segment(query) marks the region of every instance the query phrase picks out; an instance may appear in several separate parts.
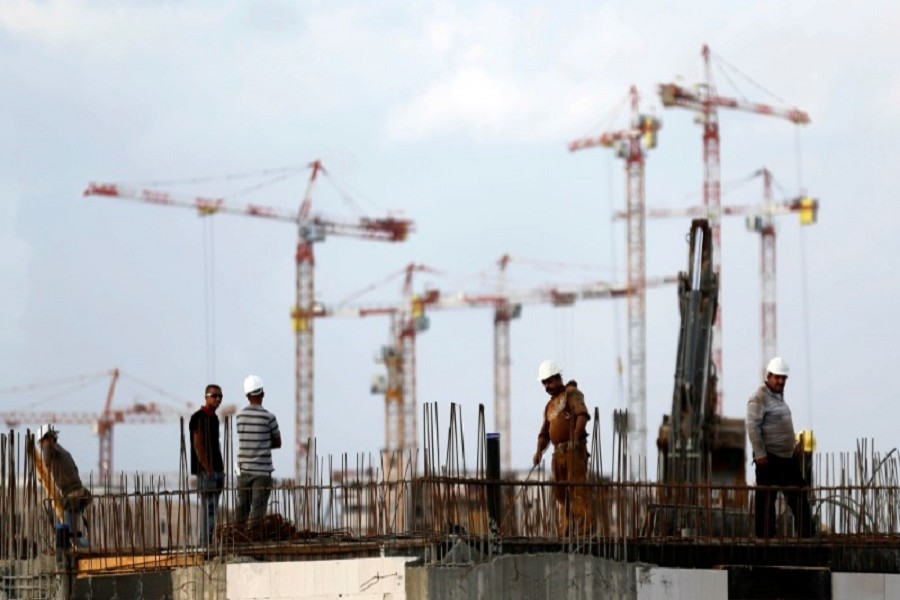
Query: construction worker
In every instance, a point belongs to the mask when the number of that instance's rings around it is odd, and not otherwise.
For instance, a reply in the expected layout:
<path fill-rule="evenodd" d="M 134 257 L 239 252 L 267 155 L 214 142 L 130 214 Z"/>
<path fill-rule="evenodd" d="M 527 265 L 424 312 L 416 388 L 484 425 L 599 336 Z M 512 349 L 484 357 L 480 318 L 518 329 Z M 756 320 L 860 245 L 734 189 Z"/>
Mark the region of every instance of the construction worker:
<path fill-rule="evenodd" d="M 538 437 L 537 449 L 533 457 L 533 465 L 538 465 L 547 446 L 552 442 L 554 446 L 551 467 L 554 481 L 558 483 L 581 483 L 587 481 L 587 463 L 588 455 L 586 443 L 587 437 L 586 426 L 590 418 L 583 396 L 573 379 L 564 385 L 560 367 L 553 360 L 545 360 L 539 366 L 539 381 L 551 398 L 544 409 L 542 425 Z M 558 533 L 560 537 L 587 534 L 589 507 L 587 487 L 554 486 L 554 494 L 558 507 Z"/>
<path fill-rule="evenodd" d="M 775 507 L 778 490 L 782 492 L 793 514 L 800 537 L 810 537 L 812 533 L 812 522 L 807 491 L 802 489 L 806 484 L 802 474 L 790 408 L 785 401 L 783 394 L 790 369 L 782 357 L 776 356 L 769 361 L 764 384 L 750 397 L 747 408 L 746 425 L 756 471 L 755 516 L 755 533 L 757 538 L 769 538 L 776 533 L 776 518 Z"/>
<path fill-rule="evenodd" d="M 83 512 L 91 502 L 91 494 L 82 483 L 77 466 L 69 452 L 58 443 L 58 432 L 50 423 L 40 426 L 35 437 L 39 448 L 41 461 L 46 468 L 51 480 L 43 484 L 55 486 L 62 501 L 64 522 L 77 547 L 88 547 L 88 539 L 83 530 Z"/>
<path fill-rule="evenodd" d="M 245 524 L 249 518 L 251 524 L 260 521 L 265 515 L 268 501 L 273 485 L 272 473 L 274 469 L 270 450 L 280 448 L 282 444 L 278 422 L 274 415 L 262 407 L 264 395 L 264 387 L 262 379 L 256 375 L 250 375 L 244 379 L 244 391 L 249 403 L 236 415 L 236 426 L 239 446 L 238 455 L 238 492 L 235 521 L 239 525 Z"/>
<path fill-rule="evenodd" d="M 208 546 L 212 544 L 215 529 L 218 501 L 224 487 L 224 465 L 220 445 L 219 420 L 216 411 L 221 404 L 223 396 L 221 387 L 215 384 L 208 384 L 205 389 L 205 398 L 204 405 L 190 417 L 189 430 L 191 437 L 191 473 L 197 476 L 197 486 L 200 502 L 200 544 Z"/>

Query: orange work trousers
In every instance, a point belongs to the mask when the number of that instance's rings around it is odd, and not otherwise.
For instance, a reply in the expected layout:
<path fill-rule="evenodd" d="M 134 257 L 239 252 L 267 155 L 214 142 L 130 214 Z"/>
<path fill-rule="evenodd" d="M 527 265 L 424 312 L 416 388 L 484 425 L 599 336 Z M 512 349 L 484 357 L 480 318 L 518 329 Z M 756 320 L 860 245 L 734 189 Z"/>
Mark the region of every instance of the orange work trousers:
<path fill-rule="evenodd" d="M 589 491 L 586 486 L 578 486 L 558 485 L 553 487 L 558 509 L 558 520 L 557 525 L 559 537 L 589 535 L 588 527 L 590 510 Z M 552 459 L 552 471 L 554 481 L 560 483 L 587 482 L 587 463 L 588 453 L 585 445 L 567 443 L 555 448 Z"/>

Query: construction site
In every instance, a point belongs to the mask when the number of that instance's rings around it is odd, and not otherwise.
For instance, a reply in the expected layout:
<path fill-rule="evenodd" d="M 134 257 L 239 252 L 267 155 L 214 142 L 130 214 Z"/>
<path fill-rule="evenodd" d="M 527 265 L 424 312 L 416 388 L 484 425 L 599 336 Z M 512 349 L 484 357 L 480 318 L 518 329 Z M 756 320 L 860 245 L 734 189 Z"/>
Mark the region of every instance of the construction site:
<path fill-rule="evenodd" d="M 145 599 L 392 598 L 593 598 L 900 599 L 900 456 L 863 438 L 843 453 L 819 453 L 813 430 L 796 431 L 796 453 L 806 484 L 800 491 L 809 502 L 813 532 L 803 536 L 784 495 L 778 497 L 775 534 L 761 539 L 754 531 L 755 482 L 746 413 L 726 414 L 722 382 L 736 366 L 725 364 L 723 352 L 722 220 L 741 216 L 752 235 L 739 242 L 758 244 L 759 263 L 725 275 L 725 281 L 753 279 L 759 290 L 759 363 L 749 367 L 765 379 L 770 358 L 779 356 L 776 257 L 778 222 L 790 227 L 815 226 L 820 206 L 813 193 L 779 194 L 770 168 L 760 168 L 746 179 L 762 190 L 760 204 L 726 204 L 722 197 L 719 118 L 733 111 L 796 127 L 814 127 L 810 114 L 794 106 L 720 95 L 715 84 L 713 51 L 702 46 L 705 79 L 688 85 L 666 81 L 653 90 L 628 89 L 628 117 L 620 127 L 571 141 L 568 152 L 612 152 L 624 168 L 625 192 L 612 219 L 625 227 L 625 280 L 519 287 L 506 279 L 513 255 L 498 257 L 493 285 L 446 289 L 417 286 L 417 277 L 434 269 L 413 260 L 387 278 L 403 286 L 397 302 L 324 301 L 316 283 L 315 248 L 327 238 L 347 237 L 400 244 L 419 232 L 414 220 L 395 216 L 331 219 L 313 209 L 315 190 L 329 166 L 313 159 L 298 211 L 108 182 L 89 182 L 82 195 L 92 202 L 127 200 L 147 204 L 146 211 L 185 207 L 207 219 L 241 217 L 287 223 L 296 228 L 294 300 L 290 314 L 294 346 L 294 414 L 279 414 L 282 432 L 291 431 L 293 473 L 278 473 L 262 522 L 237 523 L 238 477 L 227 465 L 237 464 L 236 405 L 220 407 L 224 483 L 211 544 L 200 539 L 202 498 L 189 468 L 192 440 L 187 418 L 200 407 L 170 396 L 176 406 L 148 402 L 119 407 L 114 401 L 117 383 L 130 373 L 111 370 L 104 406 L 98 413 L 24 409 L 0 412 L 7 429 L 0 436 L 0 598 L 27 600 L 125 598 Z M 513 446 L 512 417 L 526 402 L 513 397 L 511 325 L 527 306 L 594 306 L 594 299 L 621 303 L 626 313 L 625 408 L 605 415 L 589 401 L 587 476 L 580 482 L 553 481 L 548 455 L 534 465 Z M 317 441 L 340 434 L 316 426 L 317 326 L 323 319 L 386 319 L 390 338 L 375 356 L 381 370 L 368 387 L 383 405 L 383 444 L 367 453 L 320 453 Z M 421 401 L 417 339 L 443 312 L 492 312 L 494 396 L 478 400 L 477 430 L 465 432 L 460 404 Z M 662 117 L 644 110 L 642 100 L 653 95 L 666 110 L 666 119 L 694 115 L 702 141 L 702 201 L 689 208 L 647 207 L 644 184 L 655 148 L 665 134 Z M 100 443 L 97 464 L 80 457 L 82 479 L 92 496 L 76 532 L 65 526 L 64 503 L 39 452 L 43 425 L 92 425 Z M 648 289 L 663 288 L 679 314 L 678 340 L 668 340 L 673 387 L 666 414 L 647 414 Z M 170 474 L 135 473 L 114 458 L 114 428 L 135 422 L 180 427 L 180 469 Z M 649 219 L 681 219 L 686 245 L 662 248 L 646 234 Z M 560 491 L 586 500 L 587 519 L 567 529 L 557 506 Z M 648 252 L 678 254 L 684 268 L 678 273 L 647 274 Z"/>

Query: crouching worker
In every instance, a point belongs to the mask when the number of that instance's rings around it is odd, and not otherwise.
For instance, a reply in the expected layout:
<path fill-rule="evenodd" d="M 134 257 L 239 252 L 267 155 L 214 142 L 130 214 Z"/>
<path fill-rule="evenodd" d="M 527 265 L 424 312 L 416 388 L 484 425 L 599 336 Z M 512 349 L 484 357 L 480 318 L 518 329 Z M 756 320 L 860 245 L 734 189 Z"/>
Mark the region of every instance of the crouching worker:
<path fill-rule="evenodd" d="M 82 484 L 77 467 L 70 453 L 58 443 L 58 431 L 49 424 L 44 424 L 37 430 L 36 439 L 45 476 L 39 478 L 52 497 L 59 497 L 63 511 L 63 521 L 67 526 L 76 546 L 84 548 L 89 546 L 84 526 L 83 513 L 90 503 L 92 497 L 90 491 Z"/>

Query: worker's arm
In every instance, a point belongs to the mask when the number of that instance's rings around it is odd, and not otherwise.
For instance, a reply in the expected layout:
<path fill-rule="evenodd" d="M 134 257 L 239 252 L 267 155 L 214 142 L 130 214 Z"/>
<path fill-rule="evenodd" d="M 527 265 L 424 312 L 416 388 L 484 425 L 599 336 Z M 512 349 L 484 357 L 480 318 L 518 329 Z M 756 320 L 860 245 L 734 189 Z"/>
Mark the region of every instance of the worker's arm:
<path fill-rule="evenodd" d="M 204 437 L 201 430 L 198 429 L 193 432 L 193 436 L 192 438 L 195 452 L 199 462 L 204 471 L 209 474 L 213 474 L 213 470 L 212 466 L 209 462 Z"/>
<path fill-rule="evenodd" d="M 584 413 L 576 415 L 575 426 L 575 436 L 574 440 L 581 441 L 585 439 L 587 435 L 586 432 L 586 426 L 590 416 Z"/>
<path fill-rule="evenodd" d="M 764 466 L 768 463 L 762 433 L 762 425 L 765 414 L 764 401 L 755 394 L 748 402 L 747 408 L 746 427 L 753 454 L 755 464 L 759 466 Z"/>
<path fill-rule="evenodd" d="M 276 419 L 273 414 L 270 419 L 269 425 L 270 439 L 270 449 L 276 449 L 282 447 L 282 441 L 278 424 Z"/>

